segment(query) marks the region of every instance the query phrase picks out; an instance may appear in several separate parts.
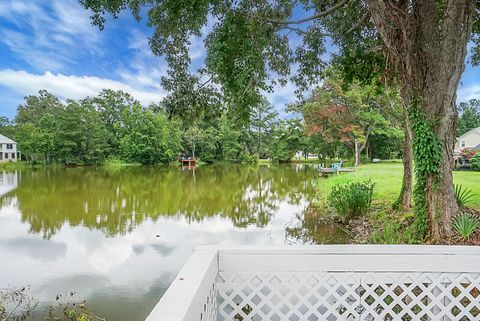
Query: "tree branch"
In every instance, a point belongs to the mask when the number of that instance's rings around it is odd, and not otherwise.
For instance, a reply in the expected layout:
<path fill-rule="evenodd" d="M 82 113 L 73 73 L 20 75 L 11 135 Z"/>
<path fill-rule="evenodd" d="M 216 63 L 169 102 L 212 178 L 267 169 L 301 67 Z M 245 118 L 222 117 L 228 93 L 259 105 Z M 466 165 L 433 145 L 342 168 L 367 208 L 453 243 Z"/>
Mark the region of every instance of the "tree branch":
<path fill-rule="evenodd" d="M 356 23 L 349 29 L 343 34 L 346 35 L 347 35 L 351 33 L 360 27 L 361 27 L 364 22 L 367 21 L 370 16 L 370 15 L 368 11 L 367 10 L 360 20 Z"/>
<path fill-rule="evenodd" d="M 345 5 L 348 1 L 349 0 L 342 0 L 335 5 L 323 11 L 309 17 L 303 19 L 290 21 L 284 20 L 279 20 L 267 18 L 265 20 L 271 23 L 278 24 L 286 25 L 295 24 L 300 24 L 326 16 L 332 13 L 340 8 Z"/>

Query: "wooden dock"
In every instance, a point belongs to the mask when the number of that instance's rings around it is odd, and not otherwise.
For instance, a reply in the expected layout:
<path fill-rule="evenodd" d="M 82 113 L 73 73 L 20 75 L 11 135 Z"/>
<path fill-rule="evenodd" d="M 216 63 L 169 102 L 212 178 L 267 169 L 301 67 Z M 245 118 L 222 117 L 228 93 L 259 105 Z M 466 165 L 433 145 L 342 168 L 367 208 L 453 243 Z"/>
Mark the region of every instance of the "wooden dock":
<path fill-rule="evenodd" d="M 196 159 L 181 159 L 180 162 L 181 162 L 181 166 L 184 167 L 194 167 L 198 164 L 197 163 Z"/>
<path fill-rule="evenodd" d="M 353 167 L 351 168 L 319 168 L 319 172 L 323 174 L 332 174 L 344 172 L 354 172 L 355 170 L 355 168 Z"/>

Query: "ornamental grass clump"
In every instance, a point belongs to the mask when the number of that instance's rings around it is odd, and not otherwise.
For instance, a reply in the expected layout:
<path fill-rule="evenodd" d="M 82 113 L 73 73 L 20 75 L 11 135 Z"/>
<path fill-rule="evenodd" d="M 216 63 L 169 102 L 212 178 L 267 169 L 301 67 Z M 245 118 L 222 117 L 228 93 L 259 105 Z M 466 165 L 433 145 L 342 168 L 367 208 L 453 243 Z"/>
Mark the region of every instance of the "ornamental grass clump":
<path fill-rule="evenodd" d="M 353 182 L 341 185 L 334 186 L 331 191 L 328 197 L 329 204 L 334 208 L 339 216 L 345 220 L 357 216 L 365 215 L 369 210 L 371 206 L 372 198 L 375 184 L 372 181 L 368 180 L 367 181 L 357 182 Z"/>
<path fill-rule="evenodd" d="M 477 229 L 479 225 L 479 223 L 478 219 L 474 216 L 470 214 L 464 213 L 460 214 L 454 218 L 453 222 L 453 226 L 459 236 L 464 240 L 466 240 L 470 238 Z"/>
<path fill-rule="evenodd" d="M 471 189 L 465 188 L 461 185 L 456 184 L 454 187 L 455 191 L 455 195 L 457 202 L 458 206 L 462 208 L 466 206 L 466 204 L 470 202 L 473 196 L 473 193 Z"/>

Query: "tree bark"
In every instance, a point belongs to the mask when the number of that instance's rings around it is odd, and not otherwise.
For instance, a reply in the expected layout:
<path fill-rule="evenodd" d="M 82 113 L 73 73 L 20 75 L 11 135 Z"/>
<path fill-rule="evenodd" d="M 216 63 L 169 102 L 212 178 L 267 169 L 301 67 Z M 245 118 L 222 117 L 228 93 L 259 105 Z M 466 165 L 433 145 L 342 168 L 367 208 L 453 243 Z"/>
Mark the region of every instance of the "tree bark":
<path fill-rule="evenodd" d="M 354 166 L 359 166 L 360 164 L 360 153 L 358 145 L 358 142 L 355 138 L 354 143 L 354 150 L 355 158 L 355 162 Z"/>
<path fill-rule="evenodd" d="M 433 240 L 441 240 L 453 236 L 452 219 L 459 211 L 454 192 L 452 175 L 453 163 L 453 151 L 455 140 L 456 114 L 455 104 L 457 87 L 464 68 L 467 44 L 470 38 L 475 10 L 475 0 L 445 0 L 441 7 L 436 0 L 391 1 L 377 0 L 367 0 L 369 12 L 386 46 L 387 50 L 394 60 L 402 87 L 402 99 L 410 114 L 414 142 L 413 151 L 416 169 L 415 209 L 417 216 L 425 214 L 428 225 L 428 232 Z M 430 155 L 425 150 L 440 156 Z"/>
<path fill-rule="evenodd" d="M 403 174 L 402 188 L 400 194 L 398 204 L 399 209 L 408 209 L 412 207 L 413 178 L 413 159 L 412 136 L 412 131 L 407 116 L 405 116 L 404 127 L 404 140 L 403 161 L 403 165 L 404 169 Z"/>

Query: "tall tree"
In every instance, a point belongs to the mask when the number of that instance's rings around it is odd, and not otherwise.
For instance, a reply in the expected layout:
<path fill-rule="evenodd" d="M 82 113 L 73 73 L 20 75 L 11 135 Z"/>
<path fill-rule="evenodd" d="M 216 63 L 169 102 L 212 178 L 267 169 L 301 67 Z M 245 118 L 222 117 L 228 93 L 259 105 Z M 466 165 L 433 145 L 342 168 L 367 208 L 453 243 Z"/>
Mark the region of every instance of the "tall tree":
<path fill-rule="evenodd" d="M 25 103 L 18 107 L 15 121 L 18 127 L 20 137 L 25 138 L 20 140 L 16 137 L 19 142 L 19 148 L 26 157 L 36 161 L 42 160 L 47 163 L 54 161 L 56 157 L 56 152 L 55 137 L 57 130 L 56 118 L 64 107 L 58 98 L 45 90 L 41 90 L 37 95 L 32 95 L 25 97 Z M 34 130 L 30 135 L 26 130 Z"/>
<path fill-rule="evenodd" d="M 107 130 L 107 139 L 111 154 L 115 156 L 120 156 L 120 141 L 122 133 L 122 127 L 125 125 L 122 117 L 127 113 L 125 112 L 132 109 L 134 105 L 139 104 L 130 94 L 120 90 L 116 91 L 109 89 L 104 89 L 95 97 L 89 98 L 90 102 L 99 112 Z"/>
<path fill-rule="evenodd" d="M 9 119 L 5 116 L 0 116 L 0 134 L 1 134 L 10 138 L 14 138 L 15 136 L 15 126 L 14 122 Z"/>
<path fill-rule="evenodd" d="M 86 99 L 81 101 L 68 100 L 65 107 L 59 114 L 55 120 L 57 128 L 55 136 L 55 142 L 57 150 L 57 154 L 60 162 L 67 164 L 96 164 L 100 163 L 106 158 L 108 143 L 107 141 L 108 133 L 100 115 L 92 104 L 90 99 Z"/>
<path fill-rule="evenodd" d="M 331 141 L 339 139 L 349 147 L 355 157 L 355 166 L 360 165 L 360 156 L 367 145 L 370 137 L 374 131 L 385 131 L 392 127 L 391 123 L 385 116 L 388 108 L 383 105 L 386 101 L 385 95 L 377 92 L 375 86 L 363 85 L 356 82 L 352 83 L 349 88 L 345 89 L 342 86 L 342 82 L 338 75 L 334 73 L 325 80 L 324 84 L 315 91 L 314 96 L 300 109 L 304 116 L 307 128 L 310 133 L 320 132 Z"/>
<path fill-rule="evenodd" d="M 238 106 L 242 115 L 258 98 L 261 90 L 270 89 L 268 80 L 274 71 L 283 82 L 290 73 L 290 64 L 295 63 L 297 74 L 292 78 L 303 88 L 320 79 L 326 64 L 323 59 L 326 48 L 325 37 L 329 36 L 339 43 L 362 41 L 365 51 L 384 50 L 388 57 L 388 66 L 400 86 L 402 98 L 412 130 L 416 177 L 415 196 L 416 228 L 420 234 L 430 234 L 436 241 L 453 235 L 451 220 L 459 211 L 454 192 L 452 174 L 456 116 L 455 103 L 457 87 L 464 68 L 467 43 L 473 41 L 473 62 L 478 63 L 480 58 L 480 0 L 352 0 L 302 1 L 288 0 L 280 1 L 258 0 L 223 1 L 213 0 L 185 1 L 159 0 L 79 0 L 83 5 L 92 11 L 93 22 L 102 28 L 106 20 L 104 15 L 109 13 L 115 16 L 128 7 L 139 20 L 145 6 L 148 11 L 149 24 L 156 28 L 150 40 L 153 54 L 166 55 L 172 79 L 187 72 L 189 63 L 188 48 L 191 36 L 198 36 L 210 17 L 217 20 L 206 41 L 207 55 L 205 70 L 220 84 L 224 95 L 231 106 Z M 298 47 L 291 49 L 286 32 L 296 32 L 303 40 Z M 292 18 L 301 9 L 309 15 L 300 19 Z M 348 47 L 340 47 L 342 56 L 347 53 Z M 370 56 L 354 55 L 360 61 Z"/>
<path fill-rule="evenodd" d="M 480 99 L 472 99 L 467 102 L 461 102 L 458 107 L 459 115 L 457 127 L 457 136 L 461 136 L 470 130 L 474 128 L 480 127 Z"/>
<path fill-rule="evenodd" d="M 278 113 L 274 110 L 274 106 L 269 103 L 266 99 L 262 99 L 259 103 L 254 105 L 251 111 L 250 116 L 250 126 L 253 136 L 254 141 L 253 143 L 255 147 L 254 149 L 256 153 L 260 158 L 264 158 L 267 154 L 267 148 L 269 139 L 273 130 L 273 125 L 276 120 L 277 122 Z"/>
<path fill-rule="evenodd" d="M 178 158 L 181 151 L 181 133 L 178 124 L 174 121 L 169 123 L 166 115 L 162 113 L 153 113 L 149 110 L 143 110 L 140 104 L 134 104 L 131 109 L 125 109 L 123 112 L 124 127 L 122 127 L 122 136 L 120 140 L 120 149 L 123 157 L 127 160 L 146 164 L 167 163 Z"/>

